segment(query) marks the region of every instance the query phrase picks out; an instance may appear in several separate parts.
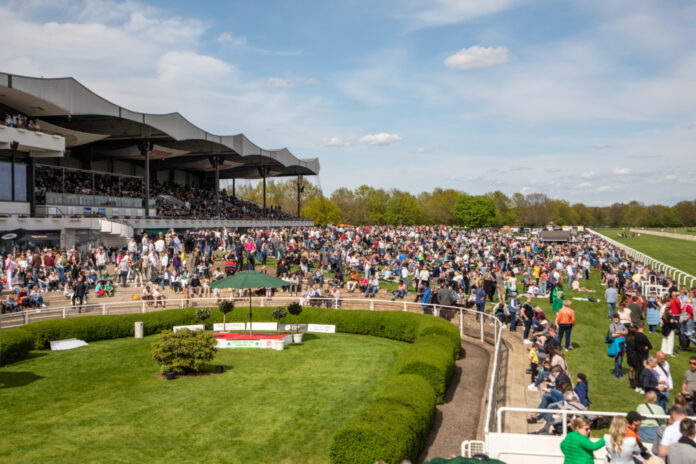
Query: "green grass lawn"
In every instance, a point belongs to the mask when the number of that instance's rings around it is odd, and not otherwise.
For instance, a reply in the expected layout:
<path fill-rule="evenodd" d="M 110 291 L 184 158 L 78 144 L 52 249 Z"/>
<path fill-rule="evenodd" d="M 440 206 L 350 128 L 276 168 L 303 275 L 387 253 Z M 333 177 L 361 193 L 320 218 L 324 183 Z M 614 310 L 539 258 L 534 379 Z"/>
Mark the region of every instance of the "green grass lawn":
<path fill-rule="evenodd" d="M 679 269 L 692 275 L 696 275 L 696 242 L 690 241 L 643 234 L 639 237 L 629 238 L 617 238 L 617 233 L 623 231 L 620 229 L 596 229 L 597 232 L 626 245 L 651 257 Z"/>
<path fill-rule="evenodd" d="M 575 349 L 565 353 L 574 382 L 576 373 L 582 372 L 587 375 L 589 384 L 589 396 L 592 403 L 591 409 L 605 411 L 630 411 L 643 401 L 643 396 L 630 389 L 628 378 L 628 367 L 624 358 L 624 370 L 625 380 L 618 380 L 613 377 L 614 359 L 607 356 L 607 345 L 603 342 L 610 323 L 603 297 L 605 288 L 599 283 L 600 275 L 594 271 L 589 281 L 581 281 L 581 286 L 597 290 L 595 293 L 590 293 L 567 291 L 567 298 L 572 300 L 572 306 L 576 316 L 576 325 L 572 333 L 572 344 Z M 688 368 L 688 359 L 694 351 L 678 352 L 676 358 L 667 358 L 670 365 L 674 383 L 674 390 L 672 397 L 681 390 L 684 373 Z M 548 317 L 553 318 L 554 314 L 547 299 L 533 299 L 535 305 L 540 305 Z M 647 334 L 654 348 L 651 355 L 661 348 L 661 335 L 658 328 L 658 334 Z M 572 297 L 585 297 L 593 296 L 601 301 L 596 303 L 573 300 Z"/>
<path fill-rule="evenodd" d="M 321 335 L 305 334 L 305 343 L 288 347 L 283 351 L 242 349 L 219 350 L 214 363 L 227 366 L 224 374 L 185 378 L 168 381 L 155 377 L 158 367 L 151 356 L 150 343 L 156 339 L 151 336 L 143 340 L 121 339 L 93 343 L 86 347 L 60 352 L 37 352 L 32 358 L 0 368 L 0 461 L 14 464 L 44 462 L 57 463 L 91 462 L 96 463 L 326 463 L 333 433 L 358 410 L 370 402 L 393 373 L 395 361 L 409 345 L 381 338 L 342 334 Z"/>

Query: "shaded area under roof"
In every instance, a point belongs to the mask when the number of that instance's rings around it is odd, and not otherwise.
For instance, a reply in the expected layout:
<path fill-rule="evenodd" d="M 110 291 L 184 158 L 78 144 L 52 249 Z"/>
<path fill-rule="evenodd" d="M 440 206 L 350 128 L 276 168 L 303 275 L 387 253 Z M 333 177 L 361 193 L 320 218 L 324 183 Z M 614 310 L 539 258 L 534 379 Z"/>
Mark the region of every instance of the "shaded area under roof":
<path fill-rule="evenodd" d="M 73 78 L 39 78 L 0 73 L 0 104 L 13 108 L 31 118 L 38 119 L 43 127 L 66 136 L 66 144 L 70 149 L 89 144 L 100 154 L 118 159 L 144 160 L 138 146 L 144 139 L 152 143 L 151 160 L 164 160 L 168 166 L 197 171 L 215 171 L 212 155 L 220 159 L 220 178 L 261 178 L 265 172 L 266 177 L 300 175 L 318 175 L 320 168 L 318 158 L 300 159 L 287 149 L 267 150 L 256 145 L 243 134 L 231 135 L 217 135 L 206 132 L 193 124 L 178 113 L 154 114 L 134 112 L 114 104 L 90 90 Z"/>

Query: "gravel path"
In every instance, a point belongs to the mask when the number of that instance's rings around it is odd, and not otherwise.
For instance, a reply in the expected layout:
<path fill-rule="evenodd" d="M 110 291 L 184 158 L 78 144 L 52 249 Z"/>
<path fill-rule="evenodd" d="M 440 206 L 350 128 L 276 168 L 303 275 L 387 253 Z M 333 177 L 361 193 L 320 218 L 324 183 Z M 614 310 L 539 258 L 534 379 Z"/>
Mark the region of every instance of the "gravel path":
<path fill-rule="evenodd" d="M 424 449 L 419 457 L 418 462 L 430 460 L 436 457 L 450 458 L 460 455 L 462 441 L 476 438 L 477 431 L 483 404 L 485 404 L 485 387 L 489 364 L 490 356 L 488 351 L 477 343 L 462 341 L 462 347 L 466 353 L 465 357 L 457 360 L 453 378 L 446 395 L 444 404 L 438 405 L 434 422 Z"/>

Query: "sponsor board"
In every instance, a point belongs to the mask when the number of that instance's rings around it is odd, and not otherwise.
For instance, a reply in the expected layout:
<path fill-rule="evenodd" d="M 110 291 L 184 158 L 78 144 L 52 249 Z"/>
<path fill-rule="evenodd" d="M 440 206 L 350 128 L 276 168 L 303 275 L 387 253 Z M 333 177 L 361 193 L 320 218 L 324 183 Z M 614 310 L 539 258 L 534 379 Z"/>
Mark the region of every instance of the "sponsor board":
<path fill-rule="evenodd" d="M 246 327 L 245 323 L 231 323 L 233 322 L 224 324 L 222 323 L 217 323 L 213 324 L 213 331 L 243 331 Z"/>
<path fill-rule="evenodd" d="M 324 333 L 335 333 L 336 331 L 336 326 L 334 325 L 312 324 L 308 324 L 307 331 L 307 332 Z"/>
<path fill-rule="evenodd" d="M 278 331 L 278 324 L 269 322 L 255 322 L 251 323 L 246 323 L 246 330 L 250 330 L 261 331 Z"/>
<path fill-rule="evenodd" d="M 202 325 L 192 325 L 174 326 L 172 331 L 176 332 L 183 329 L 196 330 L 205 330 L 205 326 L 201 324 Z"/>

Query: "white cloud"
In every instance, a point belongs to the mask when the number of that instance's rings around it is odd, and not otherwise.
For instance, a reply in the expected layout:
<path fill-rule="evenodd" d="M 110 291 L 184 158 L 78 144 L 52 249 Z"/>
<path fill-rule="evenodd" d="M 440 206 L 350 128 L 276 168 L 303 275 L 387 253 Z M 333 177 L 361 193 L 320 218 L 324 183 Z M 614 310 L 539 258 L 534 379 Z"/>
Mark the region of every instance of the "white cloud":
<path fill-rule="evenodd" d="M 320 81 L 318 79 L 314 78 L 309 78 L 305 80 L 304 83 L 308 85 L 316 85 L 320 84 Z"/>
<path fill-rule="evenodd" d="M 269 87 L 284 89 L 291 88 L 295 86 L 294 82 L 288 79 L 276 77 L 269 77 L 266 83 Z"/>
<path fill-rule="evenodd" d="M 588 189 L 592 187 L 592 183 L 588 182 L 583 182 L 578 184 L 573 188 L 577 189 L 582 190 Z"/>
<path fill-rule="evenodd" d="M 619 189 L 617 187 L 609 186 L 604 185 L 606 186 L 601 186 L 596 189 L 596 192 L 602 193 L 611 192 L 618 190 Z"/>
<path fill-rule="evenodd" d="M 243 47 L 247 45 L 247 39 L 244 37 L 236 37 L 227 32 L 224 32 L 219 35 L 217 39 L 221 44 L 236 47 Z"/>
<path fill-rule="evenodd" d="M 633 169 L 629 168 L 615 168 L 612 172 L 613 172 L 613 174 L 622 176 L 626 175 L 630 175 L 633 171 Z"/>
<path fill-rule="evenodd" d="M 327 147 L 345 147 L 354 144 L 355 140 L 354 138 L 345 138 L 345 139 L 337 137 L 332 137 L 324 141 L 323 145 Z"/>
<path fill-rule="evenodd" d="M 437 26 L 447 24 L 453 24 L 472 20 L 479 17 L 497 13 L 515 5 L 519 0 L 488 0 L 484 1 L 476 0 L 402 0 L 398 8 L 398 15 L 412 20 L 419 26 Z"/>
<path fill-rule="evenodd" d="M 466 70 L 480 68 L 485 68 L 499 64 L 507 63 L 508 57 L 508 50 L 504 47 L 489 47 L 472 46 L 472 47 L 463 49 L 445 59 L 444 63 L 448 67 L 454 69 L 462 69 Z"/>
<path fill-rule="evenodd" d="M 383 146 L 392 144 L 402 140 L 402 137 L 396 134 L 380 133 L 376 134 L 372 134 L 366 135 L 360 138 L 358 142 L 362 144 L 374 146 Z"/>
<path fill-rule="evenodd" d="M 248 42 L 247 38 L 242 36 L 235 36 L 227 32 L 223 32 L 218 36 L 217 40 L 222 46 L 241 51 L 260 53 L 260 54 L 267 55 L 290 56 L 300 55 L 302 52 L 295 50 L 270 50 L 254 46 Z"/>
<path fill-rule="evenodd" d="M 589 171 L 581 174 L 580 177 L 584 179 L 591 179 L 595 177 L 596 177 L 597 173 L 594 171 Z"/>

